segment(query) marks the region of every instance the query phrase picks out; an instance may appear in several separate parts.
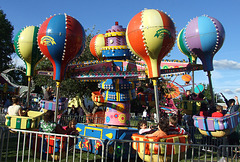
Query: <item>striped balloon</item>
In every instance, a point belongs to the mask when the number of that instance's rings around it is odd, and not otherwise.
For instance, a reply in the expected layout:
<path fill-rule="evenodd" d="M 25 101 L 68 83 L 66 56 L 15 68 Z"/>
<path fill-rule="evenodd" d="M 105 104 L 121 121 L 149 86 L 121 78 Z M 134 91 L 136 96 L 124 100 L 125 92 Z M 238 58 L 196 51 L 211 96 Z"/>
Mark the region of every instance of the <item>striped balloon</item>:
<path fill-rule="evenodd" d="M 104 34 L 99 34 L 95 36 L 91 39 L 90 44 L 90 50 L 93 56 L 95 56 L 98 60 L 102 60 L 102 47 L 106 46 L 105 45 L 105 41 Z"/>
<path fill-rule="evenodd" d="M 16 54 L 23 60 L 26 66 L 26 76 L 32 76 L 34 73 L 34 69 L 38 62 L 42 59 L 43 55 L 41 55 L 41 53 L 38 47 L 37 40 L 37 35 L 39 28 L 35 26 L 30 26 L 20 30 L 17 34 L 14 39 L 14 46 Z"/>
<path fill-rule="evenodd" d="M 195 54 L 191 53 L 186 44 L 185 39 L 185 28 L 183 28 L 179 33 L 177 39 L 177 41 L 178 49 L 184 54 L 188 57 L 190 63 L 192 63 L 196 62 L 197 56 Z"/>
<path fill-rule="evenodd" d="M 42 52 L 51 62 L 53 66 L 54 74 L 53 79 L 59 81 L 61 81 L 64 77 L 65 70 L 67 66 L 67 65 L 74 57 L 82 52 L 85 45 L 85 32 L 82 26 L 77 20 L 72 17 L 65 14 L 64 15 L 60 14 L 59 15 L 55 15 L 49 18 L 45 21 L 44 21 L 39 30 L 38 35 L 38 44 Z"/>
<path fill-rule="evenodd" d="M 222 46 L 225 38 L 225 32 L 223 27 L 221 23 L 216 19 L 212 17 L 205 15 L 203 16 L 197 17 L 190 21 L 186 27 L 185 39 L 187 46 L 191 52 L 195 54 L 201 59 L 203 66 L 204 71 L 212 71 L 213 69 L 213 58 L 214 56 Z"/>
<path fill-rule="evenodd" d="M 149 78 L 156 78 L 160 77 L 160 64 L 162 59 L 169 53 L 173 46 L 176 38 L 176 32 L 174 24 L 170 17 L 163 12 L 153 9 L 146 9 L 139 13 L 134 16 L 129 23 L 127 28 L 126 35 L 127 44 L 132 52 L 137 55 L 145 61 L 147 65 Z"/>

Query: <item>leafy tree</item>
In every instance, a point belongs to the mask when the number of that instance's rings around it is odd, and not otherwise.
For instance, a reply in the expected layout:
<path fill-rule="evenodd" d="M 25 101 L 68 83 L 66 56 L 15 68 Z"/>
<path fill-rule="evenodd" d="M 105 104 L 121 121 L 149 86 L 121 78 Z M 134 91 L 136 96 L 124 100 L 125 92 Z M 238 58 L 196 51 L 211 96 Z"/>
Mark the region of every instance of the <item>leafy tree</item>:
<path fill-rule="evenodd" d="M 40 87 L 44 86 L 48 87 L 50 86 L 55 87 L 55 82 L 54 82 L 52 77 L 51 76 L 39 75 L 34 75 L 33 78 L 35 85 L 36 86 L 38 91 L 34 91 L 37 93 L 43 94 L 41 93 L 43 93 Z M 52 66 L 51 62 L 47 59 L 43 59 L 42 61 L 38 63 L 35 70 L 37 71 L 41 70 L 44 71 L 48 71 L 52 70 Z"/>
<path fill-rule="evenodd" d="M 14 27 L 13 27 L 8 19 L 6 19 L 6 14 L 4 14 L 3 10 L 0 10 L 0 57 L 1 55 L 0 64 L 0 72 L 2 72 L 7 69 L 21 69 L 19 70 L 13 70 L 8 72 L 8 74 L 12 82 L 13 82 L 16 84 L 23 85 L 27 85 L 27 79 L 23 71 L 25 71 L 25 68 L 17 65 L 13 64 L 11 56 L 14 52 L 14 49 L 12 41 Z"/>
<path fill-rule="evenodd" d="M 209 84 L 205 85 L 207 84 L 203 84 L 205 88 L 204 91 L 204 96 L 209 100 L 213 99 L 212 98 L 211 95 L 211 92 Z M 219 94 L 214 92 L 214 88 L 213 90 L 214 98 L 215 103 L 217 101 L 219 103 L 224 103 L 224 102 L 221 95 Z"/>
<path fill-rule="evenodd" d="M 206 99 L 211 100 L 212 99 L 211 94 L 210 86 L 207 84 L 208 85 L 204 84 L 203 83 L 204 87 L 204 95 Z M 213 91 L 214 91 L 214 90 L 213 89 Z"/>
<path fill-rule="evenodd" d="M 14 54 L 14 50 L 12 42 L 13 34 L 13 30 L 14 28 L 8 20 L 7 18 L 6 20 L 6 14 L 4 14 L 3 10 L 0 10 L 0 57 L 1 55 L 0 64 L 0 72 L 1 72 L 6 69 L 8 69 L 12 62 L 11 55 L 13 52 Z"/>
<path fill-rule="evenodd" d="M 90 97 L 92 91 L 96 91 L 98 89 L 97 84 L 96 82 L 81 82 L 77 80 L 69 78 L 62 82 L 61 90 L 61 93 L 68 94 L 68 96 L 74 97 L 78 96 L 82 108 L 86 115 L 87 114 L 95 114 L 95 113 L 98 108 L 98 106 L 95 106 L 92 111 L 93 112 L 89 112 L 83 103 L 84 103 L 83 101 L 84 97 Z M 73 60 L 74 61 L 78 62 L 79 61 L 81 62 L 85 61 L 96 60 L 94 56 L 91 54 L 89 46 L 91 40 L 98 32 L 96 34 L 92 34 L 94 33 L 95 26 L 91 29 L 88 28 L 85 32 L 87 33 L 88 31 L 90 32 L 86 37 L 86 45 L 83 53 L 78 57 Z"/>

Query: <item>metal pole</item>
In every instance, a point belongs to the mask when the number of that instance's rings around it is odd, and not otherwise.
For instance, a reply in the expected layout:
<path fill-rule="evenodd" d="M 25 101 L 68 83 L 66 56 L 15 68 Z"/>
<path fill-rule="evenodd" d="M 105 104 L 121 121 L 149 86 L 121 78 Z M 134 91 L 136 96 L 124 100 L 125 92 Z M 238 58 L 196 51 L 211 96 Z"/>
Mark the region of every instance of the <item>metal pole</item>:
<path fill-rule="evenodd" d="M 59 99 L 60 85 L 60 81 L 56 81 L 56 106 L 55 111 L 54 122 L 57 122 L 58 109 L 59 105 Z"/>
<path fill-rule="evenodd" d="M 30 95 L 31 81 L 31 76 L 28 76 L 28 90 L 27 94 L 26 105 L 28 109 L 30 104 L 29 102 L 30 100 Z"/>
<path fill-rule="evenodd" d="M 212 106 L 214 106 L 215 105 L 215 101 L 213 91 L 211 77 L 211 72 L 209 71 L 207 71 L 207 74 L 209 82 L 209 86 L 212 100 Z"/>
<path fill-rule="evenodd" d="M 159 123 L 160 116 L 159 115 L 159 100 L 158 89 L 157 82 L 157 78 L 156 78 L 152 80 L 153 82 L 154 89 L 155 99 L 156 112 L 157 118 L 157 122 Z"/>
<path fill-rule="evenodd" d="M 216 103 L 218 103 L 218 98 L 217 93 L 215 94 L 216 98 Z"/>
<path fill-rule="evenodd" d="M 194 69 L 192 72 L 192 93 L 194 93 Z"/>
<path fill-rule="evenodd" d="M 192 70 L 192 93 L 194 93 L 194 87 L 195 83 L 193 82 L 195 82 L 194 75 L 194 70 Z M 191 57 L 192 57 L 191 65 L 195 65 L 196 64 L 196 60 L 197 58 L 192 55 Z"/>

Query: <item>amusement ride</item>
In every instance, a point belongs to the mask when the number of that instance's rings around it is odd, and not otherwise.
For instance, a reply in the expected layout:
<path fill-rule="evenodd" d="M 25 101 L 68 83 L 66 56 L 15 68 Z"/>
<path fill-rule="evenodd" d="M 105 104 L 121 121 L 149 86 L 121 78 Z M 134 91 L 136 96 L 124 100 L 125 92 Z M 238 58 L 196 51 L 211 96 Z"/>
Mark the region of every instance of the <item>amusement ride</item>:
<path fill-rule="evenodd" d="M 53 66 L 53 72 L 45 71 L 40 71 L 39 74 L 44 75 L 52 75 L 56 83 L 56 101 L 42 101 L 42 108 L 55 111 L 55 121 L 57 121 L 58 110 L 67 108 L 66 102 L 69 100 L 64 100 L 60 97 L 59 88 L 64 77 L 66 67 L 72 71 L 71 78 L 83 81 L 87 81 L 94 80 L 99 82 L 98 85 L 99 91 L 92 92 L 92 100 L 96 105 L 105 107 L 104 123 L 78 123 L 76 126 L 80 136 L 88 136 L 103 139 L 106 141 L 113 139 L 133 139 L 135 142 L 132 148 L 138 151 L 140 158 L 143 158 L 144 150 L 148 150 L 148 155 L 145 155 L 145 160 L 149 161 L 154 160 L 155 156 L 150 156 L 151 149 L 142 145 L 137 146 L 137 141 L 154 141 L 157 139 L 151 138 L 147 138 L 137 134 L 138 130 L 130 126 L 130 118 L 131 100 L 138 97 L 142 104 L 150 104 L 156 108 L 157 120 L 159 122 L 159 112 L 162 106 L 159 106 L 159 91 L 158 86 L 159 78 L 164 75 L 170 75 L 175 76 L 180 73 L 185 74 L 181 77 L 186 83 L 186 85 L 181 85 L 172 80 L 166 87 L 170 89 L 174 89 L 173 93 L 167 94 L 166 98 L 174 98 L 185 92 L 184 87 L 191 84 L 194 91 L 200 93 L 204 89 L 201 85 L 197 85 L 194 89 L 194 70 L 204 70 L 207 74 L 211 91 L 212 102 L 211 109 L 215 106 L 212 88 L 211 73 L 213 69 L 213 57 L 222 46 L 225 36 L 225 32 L 221 23 L 215 18 L 205 15 L 197 17 L 190 21 L 185 28 L 182 29 L 177 36 L 174 23 L 170 17 L 165 13 L 161 11 L 153 9 L 145 9 L 134 16 L 130 21 L 126 29 L 117 22 L 103 34 L 99 34 L 93 37 L 90 43 L 90 50 L 92 54 L 97 60 L 85 62 L 72 61 L 84 52 L 85 44 L 85 32 L 83 26 L 74 18 L 65 14 L 54 15 L 44 21 L 40 27 L 30 26 L 19 31 L 14 40 L 15 52 L 25 61 L 26 67 L 26 75 L 29 79 L 29 89 L 34 68 L 42 58 L 48 58 L 51 62 Z M 199 110 L 203 101 L 191 101 L 183 100 L 181 104 L 181 108 L 183 112 L 189 115 L 193 115 L 194 124 L 204 136 L 210 136 L 221 137 L 227 135 L 234 131 L 240 119 L 238 112 L 219 118 L 196 116 Z M 36 128 L 40 118 L 44 115 L 44 112 L 31 117 L 22 117 L 21 127 L 16 125 L 16 119 L 12 116 L 6 116 L 6 125 L 10 128 L 29 129 Z M 162 60 L 171 50 L 177 40 L 178 49 L 189 58 L 189 62 L 181 61 Z M 150 94 L 136 94 L 136 89 L 139 85 L 139 82 L 148 78 L 152 80 L 154 89 L 154 93 Z M 175 142 L 188 143 L 188 135 L 177 135 L 161 139 L 162 142 Z M 85 149 L 89 151 L 96 152 L 95 147 L 91 148 L 86 145 L 94 141 L 78 141 L 75 149 Z M 196 64 L 197 57 L 201 60 L 202 65 Z M 176 149 L 174 155 L 183 154 Z M 173 105 L 169 108 L 180 110 Z M 164 149 L 156 144 L 155 148 Z M 154 150 L 154 154 L 158 153 L 158 150 Z M 192 72 L 192 76 L 186 73 Z M 27 102 L 29 103 L 29 91 Z M 166 154 L 170 156 L 171 152 Z"/>

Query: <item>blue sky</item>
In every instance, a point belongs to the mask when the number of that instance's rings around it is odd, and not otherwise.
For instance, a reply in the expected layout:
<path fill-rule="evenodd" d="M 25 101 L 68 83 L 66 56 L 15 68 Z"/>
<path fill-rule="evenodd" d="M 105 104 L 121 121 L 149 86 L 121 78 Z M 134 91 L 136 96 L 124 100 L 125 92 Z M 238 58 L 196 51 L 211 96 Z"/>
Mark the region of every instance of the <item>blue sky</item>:
<path fill-rule="evenodd" d="M 90 0 L 80 1 L 68 0 L 64 1 L 60 0 L 43 0 L 39 1 L 31 0 L 1 0 L 0 7 L 14 27 L 14 36 L 22 27 L 33 25 L 38 26 L 51 15 L 61 13 L 65 13 L 76 18 L 83 26 L 85 28 L 91 28 L 95 25 L 96 31 L 100 29 L 100 33 L 105 33 L 105 31 L 113 26 L 115 21 L 118 21 L 125 29 L 132 17 L 145 8 L 150 9 L 158 9 L 168 13 L 175 23 L 177 32 L 187 25 L 188 21 L 194 17 L 206 14 L 219 20 L 223 24 L 226 35 L 223 46 L 214 57 L 214 71 L 212 71 L 212 81 L 215 92 L 221 92 L 225 94 L 227 98 L 231 98 L 236 95 L 240 96 L 240 61 L 239 28 L 240 24 L 239 20 L 240 10 L 239 11 L 240 2 L 236 0 L 165 0 L 123 0 L 119 1 L 101 0 Z M 177 43 L 170 53 L 171 57 L 169 59 L 187 60 L 187 57 L 180 52 L 177 47 Z M 195 83 L 209 83 L 205 72 L 200 71 L 195 73 Z M 14 58 L 18 64 L 22 64 L 16 55 Z M 179 77 L 175 80 L 181 84 L 181 77 Z"/>

